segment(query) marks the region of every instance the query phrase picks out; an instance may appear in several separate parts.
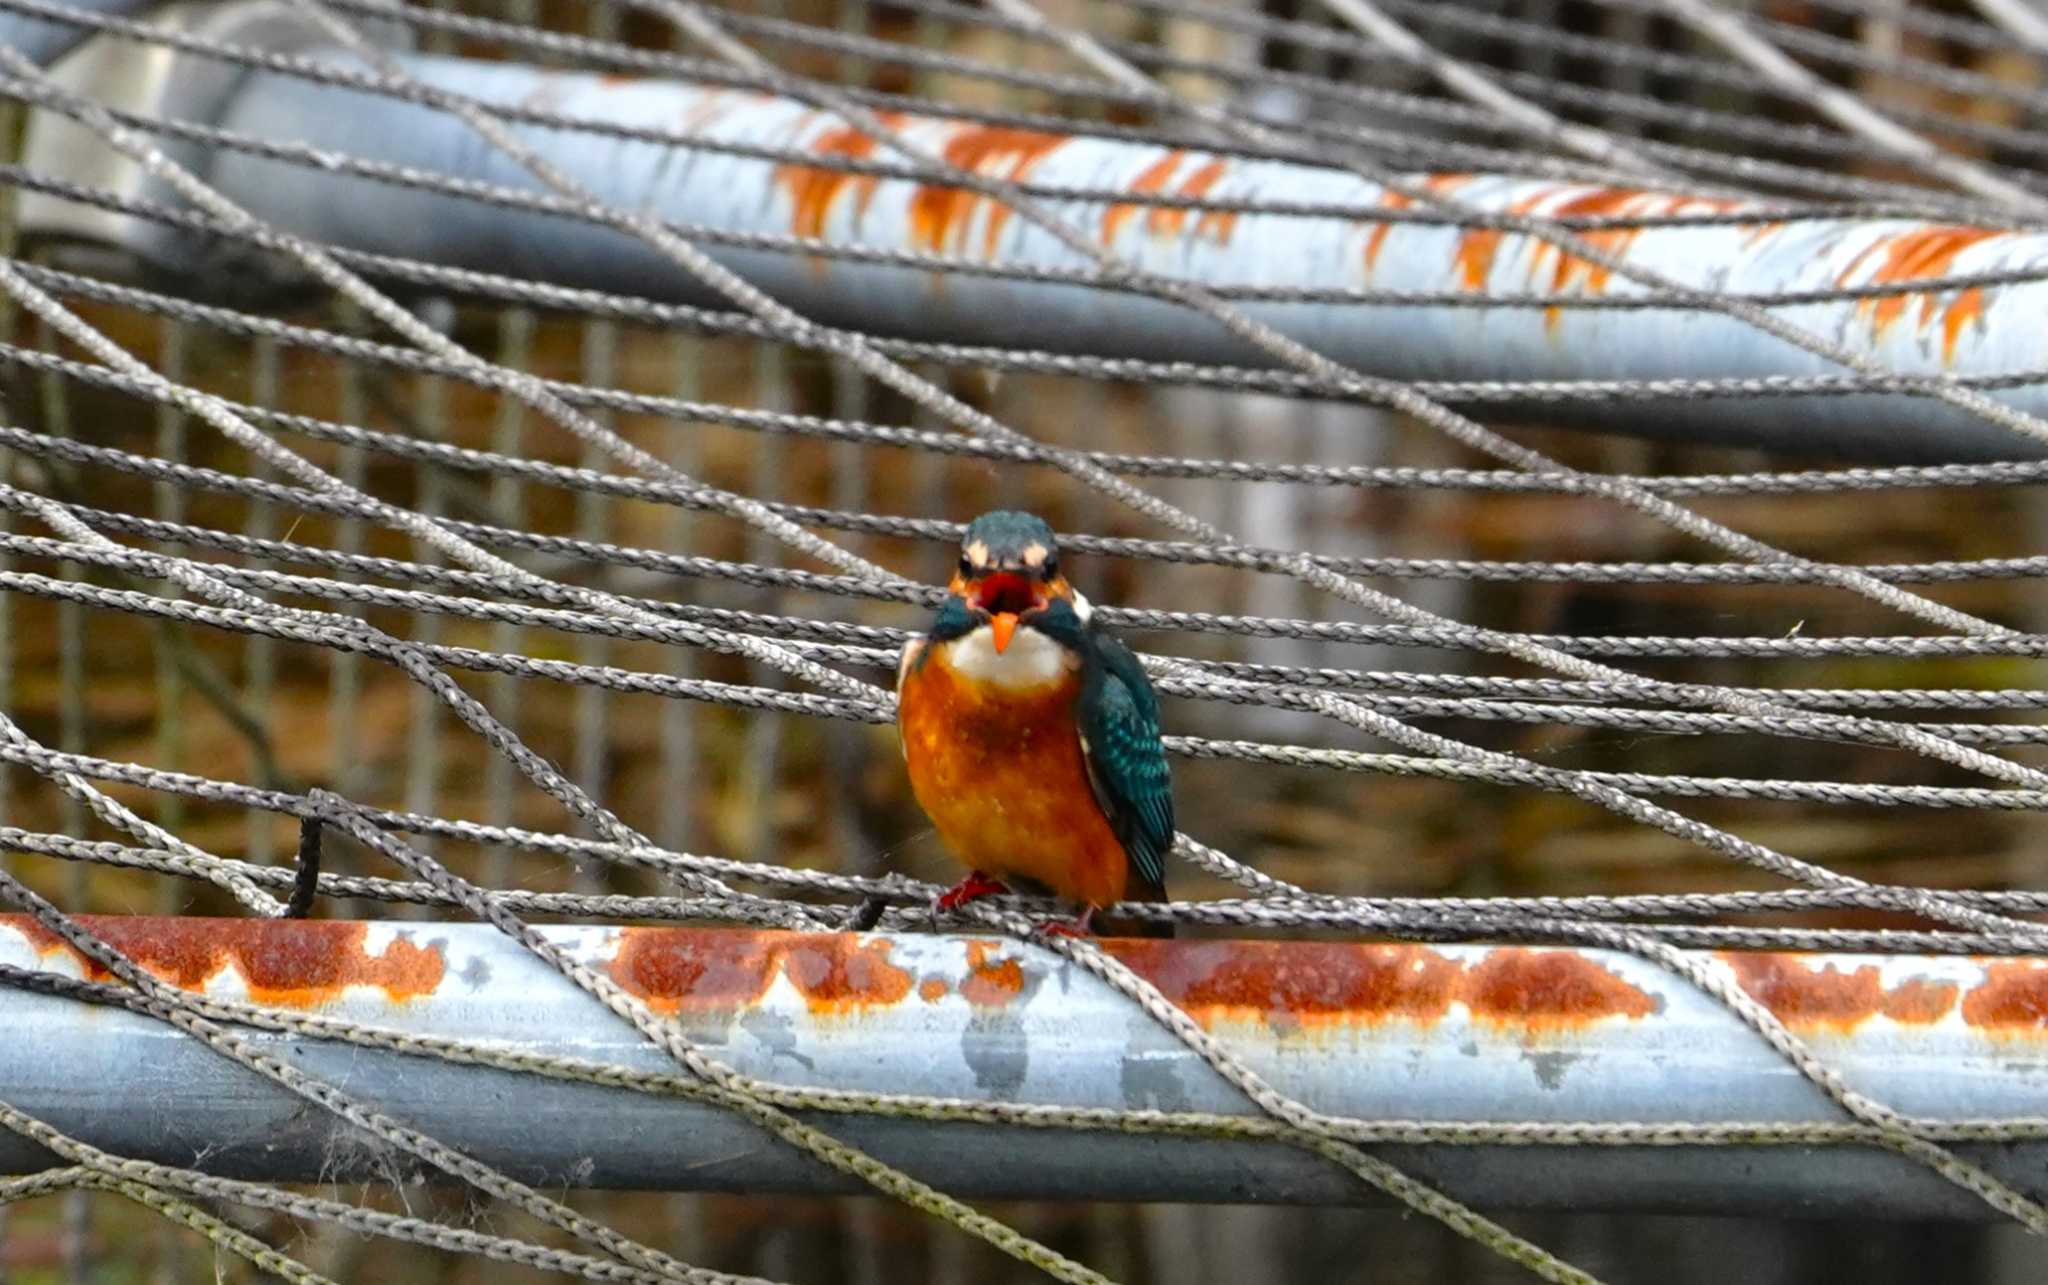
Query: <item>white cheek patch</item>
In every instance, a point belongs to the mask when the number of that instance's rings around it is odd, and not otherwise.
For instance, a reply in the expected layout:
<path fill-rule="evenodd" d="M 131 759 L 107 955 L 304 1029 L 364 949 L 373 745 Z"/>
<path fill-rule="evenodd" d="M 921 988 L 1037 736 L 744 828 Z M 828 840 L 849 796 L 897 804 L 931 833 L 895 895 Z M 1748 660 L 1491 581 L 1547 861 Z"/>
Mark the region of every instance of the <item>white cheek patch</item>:
<path fill-rule="evenodd" d="M 1077 616 L 1084 625 L 1088 624 L 1092 616 L 1093 606 L 1079 590 L 1073 590 L 1071 606 Z"/>
<path fill-rule="evenodd" d="M 923 638 L 913 638 L 905 643 L 899 659 L 896 680 L 897 693 L 900 697 L 903 683 L 915 661 L 927 644 L 927 640 Z"/>
<path fill-rule="evenodd" d="M 1063 677 L 1075 662 L 1058 644 L 1027 625 L 1014 633 L 1007 649 L 1000 653 L 995 650 L 990 626 L 983 625 L 950 644 L 948 659 L 954 670 L 967 679 L 1012 688 L 1030 688 L 1046 685 Z"/>

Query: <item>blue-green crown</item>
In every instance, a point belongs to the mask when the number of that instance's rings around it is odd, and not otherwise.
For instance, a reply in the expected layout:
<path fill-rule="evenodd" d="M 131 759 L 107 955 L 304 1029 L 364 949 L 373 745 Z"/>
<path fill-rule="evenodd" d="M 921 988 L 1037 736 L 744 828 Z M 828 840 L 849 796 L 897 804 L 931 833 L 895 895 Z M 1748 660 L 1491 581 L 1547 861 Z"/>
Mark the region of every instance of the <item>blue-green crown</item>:
<path fill-rule="evenodd" d="M 969 524 L 963 538 L 963 547 L 979 542 L 986 546 L 993 560 L 999 562 L 1015 557 L 1034 544 L 1042 545 L 1050 554 L 1056 549 L 1055 535 L 1050 525 L 1034 514 L 1012 510 L 998 510 L 983 514 Z"/>

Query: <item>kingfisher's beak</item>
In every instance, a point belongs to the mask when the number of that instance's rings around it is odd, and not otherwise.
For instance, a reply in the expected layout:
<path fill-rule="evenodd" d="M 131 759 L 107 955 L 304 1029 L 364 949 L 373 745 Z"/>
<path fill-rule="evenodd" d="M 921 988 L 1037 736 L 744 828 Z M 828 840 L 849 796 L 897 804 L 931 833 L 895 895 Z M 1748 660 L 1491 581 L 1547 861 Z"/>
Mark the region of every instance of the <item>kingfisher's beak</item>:
<path fill-rule="evenodd" d="M 1002 612 L 991 615 L 990 626 L 993 644 L 998 655 L 1005 651 L 1019 623 L 1018 614 L 1010 612 Z"/>

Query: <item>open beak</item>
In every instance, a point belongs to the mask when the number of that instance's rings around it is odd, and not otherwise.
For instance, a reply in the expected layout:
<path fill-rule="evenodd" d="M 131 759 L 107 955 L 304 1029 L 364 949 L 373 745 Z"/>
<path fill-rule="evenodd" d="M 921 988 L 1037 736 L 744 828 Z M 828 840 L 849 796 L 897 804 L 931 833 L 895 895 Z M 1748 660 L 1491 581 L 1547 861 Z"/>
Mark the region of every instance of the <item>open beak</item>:
<path fill-rule="evenodd" d="M 996 651 L 999 655 L 1005 651 L 1019 623 L 1019 616 L 1011 611 L 992 614 L 990 621 L 991 637 Z"/>

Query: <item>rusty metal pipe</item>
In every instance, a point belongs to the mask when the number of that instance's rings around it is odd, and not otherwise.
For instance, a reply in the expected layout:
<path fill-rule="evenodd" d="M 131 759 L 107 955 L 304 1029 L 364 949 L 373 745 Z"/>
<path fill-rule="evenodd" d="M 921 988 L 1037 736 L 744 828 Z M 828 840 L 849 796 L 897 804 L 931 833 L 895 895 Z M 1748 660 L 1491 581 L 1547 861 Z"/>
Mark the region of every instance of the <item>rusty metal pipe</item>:
<path fill-rule="evenodd" d="M 1841 1120 L 1829 1103 L 1725 1009 L 1648 963 L 1594 950 L 1263 942 L 1131 941 L 1109 947 L 1284 1091 L 1332 1113 L 1415 1120 L 1720 1122 Z M 744 1073 L 785 1083 L 1006 1102 L 1251 1114 L 1248 1103 L 1127 1000 L 1059 957 L 1013 941 L 926 935 L 809 935 L 699 928 L 548 927 L 541 931 L 575 958 L 605 973 Z M 525 1052 L 582 1056 L 648 1072 L 674 1069 L 633 1031 L 492 928 L 464 923 L 93 918 L 88 925 L 159 978 L 179 988 L 413 1032 L 494 1041 Z M 156 1020 L 66 999 L 0 988 L 0 1098 L 113 1152 L 278 1182 L 386 1174 L 398 1160 Z M 258 1032 L 256 1042 L 438 1137 L 530 1181 L 611 1187 L 812 1192 L 847 1191 L 844 1182 L 716 1109 L 684 1101 Z M 1710 962 L 1772 1009 L 1857 1087 L 1908 1112 L 1946 1119 L 2036 1114 L 2048 1082 L 2048 961 L 1727 954 Z M 1930 1172 L 1890 1154 L 1862 1147 L 1439 1147 L 1388 1148 L 1386 1153 L 1460 1197 L 1488 1206 L 1970 1217 L 1986 1212 Z M 833 1128 L 945 1188 L 980 1197 L 1353 1203 L 1369 1194 L 1342 1174 L 1284 1145 L 840 1117 Z M 0 917 L 0 965 L 88 977 L 78 955 L 23 917 Z M 1964 1148 L 2023 1188 L 2048 1185 L 2048 1144 Z M 0 1135 L 0 1172 L 36 1171 L 50 1162 L 33 1148 Z"/>
<path fill-rule="evenodd" d="M 1244 302 L 1246 312 L 1365 372 L 1407 379 L 1625 380 L 1829 375 L 1840 369 L 1717 313 L 1572 309 L 1572 299 L 1642 295 L 1641 288 L 1520 235 L 1423 223 L 1211 211 L 1053 200 L 1050 207 L 1146 272 L 1222 285 L 1555 296 L 1557 308 Z M 998 203 L 959 189 L 565 130 L 516 126 L 527 143 L 615 206 L 652 211 L 678 223 L 1064 269 L 1088 267 L 1074 252 Z M 636 239 L 600 225 L 376 182 L 239 152 L 183 146 L 184 156 L 232 199 L 287 230 L 336 245 L 571 284 L 704 303 L 715 299 Z M 1258 353 L 1201 316 L 1142 295 L 719 245 L 713 255 L 798 310 L 824 321 L 892 335 L 1133 357 L 1263 364 Z M 533 192 L 535 180 L 445 112 L 263 71 L 222 78 L 208 60 L 95 41 L 102 55 L 61 69 L 72 87 L 99 99 L 456 178 Z M 1598 230 L 1588 236 L 1608 251 L 1697 286 L 1745 294 L 1819 290 L 2048 266 L 2048 234 L 1881 219 Z M 1127 142 L 899 116 L 890 122 L 951 162 L 986 175 L 1071 187 L 1403 209 L 1407 198 L 1336 169 L 1212 156 Z M 497 103 L 827 157 L 893 159 L 877 142 L 796 101 L 696 85 L 402 53 L 405 72 L 429 86 Z M 1938 403 L 1899 394 L 1553 406 L 1541 416 L 1641 433 L 1853 455 L 1936 460 L 2035 455 L 2041 449 Z M 1781 314 L 1911 375 L 1994 375 L 2042 367 L 2035 335 L 2048 281 L 1786 306 Z M 1469 174 L 1436 174 L 1425 181 L 1481 210 L 1527 215 L 1652 216 L 1764 209 L 1724 198 Z M 92 216 L 47 196 L 23 198 L 25 230 L 94 235 L 205 277 L 210 248 L 137 220 Z M 275 5 L 259 2 L 200 10 L 207 33 L 363 70 L 349 53 L 323 48 Z M 106 149 L 74 126 L 38 112 L 26 155 L 32 168 L 105 182 Z M 2048 389 L 2033 384 L 1996 395 L 2048 414 Z"/>

